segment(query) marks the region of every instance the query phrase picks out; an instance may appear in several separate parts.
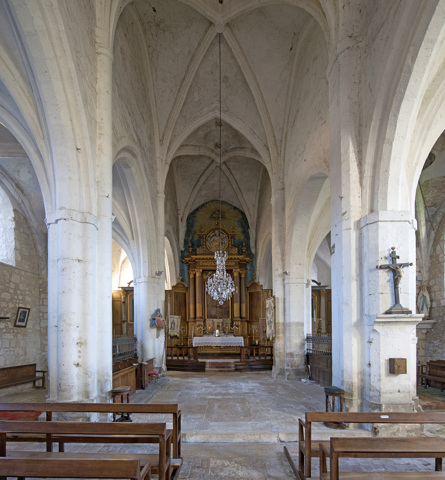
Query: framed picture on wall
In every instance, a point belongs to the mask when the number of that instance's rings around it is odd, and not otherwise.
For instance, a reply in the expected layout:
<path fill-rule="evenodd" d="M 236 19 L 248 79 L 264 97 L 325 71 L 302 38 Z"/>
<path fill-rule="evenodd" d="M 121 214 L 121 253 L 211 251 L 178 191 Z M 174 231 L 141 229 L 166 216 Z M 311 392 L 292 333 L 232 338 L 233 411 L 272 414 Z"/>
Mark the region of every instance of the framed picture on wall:
<path fill-rule="evenodd" d="M 28 318 L 29 316 L 30 308 L 20 307 L 19 306 L 17 313 L 16 319 L 14 325 L 16 327 L 21 327 L 25 328 L 27 325 Z"/>

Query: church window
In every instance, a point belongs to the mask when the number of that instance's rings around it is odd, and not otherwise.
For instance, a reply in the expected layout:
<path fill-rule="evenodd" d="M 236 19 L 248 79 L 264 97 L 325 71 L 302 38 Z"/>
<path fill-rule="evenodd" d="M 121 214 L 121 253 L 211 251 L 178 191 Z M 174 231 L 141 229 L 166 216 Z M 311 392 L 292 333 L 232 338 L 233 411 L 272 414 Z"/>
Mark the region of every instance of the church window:
<path fill-rule="evenodd" d="M 15 223 L 13 206 L 7 193 L 0 186 L 0 262 L 14 266 L 15 266 Z"/>

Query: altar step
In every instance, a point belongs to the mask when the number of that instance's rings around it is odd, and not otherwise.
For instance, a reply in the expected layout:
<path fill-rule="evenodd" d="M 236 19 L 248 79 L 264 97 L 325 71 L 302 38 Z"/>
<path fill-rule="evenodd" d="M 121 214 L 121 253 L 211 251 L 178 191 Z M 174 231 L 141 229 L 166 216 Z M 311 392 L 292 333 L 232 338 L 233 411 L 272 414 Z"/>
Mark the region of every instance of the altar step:
<path fill-rule="evenodd" d="M 208 372 L 235 372 L 235 360 L 206 360 L 205 363 L 205 371 Z"/>

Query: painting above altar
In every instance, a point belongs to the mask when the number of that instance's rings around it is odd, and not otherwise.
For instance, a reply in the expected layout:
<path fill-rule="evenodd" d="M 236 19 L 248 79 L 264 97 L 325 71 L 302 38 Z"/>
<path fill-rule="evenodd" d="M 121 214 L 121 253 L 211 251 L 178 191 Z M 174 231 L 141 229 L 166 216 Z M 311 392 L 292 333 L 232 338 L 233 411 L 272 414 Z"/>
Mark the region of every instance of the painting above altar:
<path fill-rule="evenodd" d="M 206 292 L 205 297 L 205 317 L 214 319 L 219 318 L 229 318 L 231 310 L 231 299 L 225 302 L 221 305 L 215 300 Z M 204 274 L 204 281 L 206 282 L 209 275 L 214 273 L 213 271 L 209 271 Z"/>

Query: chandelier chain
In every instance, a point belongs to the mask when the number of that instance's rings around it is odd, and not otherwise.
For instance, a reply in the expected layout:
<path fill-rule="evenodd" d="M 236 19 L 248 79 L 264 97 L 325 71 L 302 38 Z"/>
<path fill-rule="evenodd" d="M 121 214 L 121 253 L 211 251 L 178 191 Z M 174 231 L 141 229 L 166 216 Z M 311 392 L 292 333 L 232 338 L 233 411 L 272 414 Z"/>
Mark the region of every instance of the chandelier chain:
<path fill-rule="evenodd" d="M 222 235 L 222 153 L 222 73 L 221 50 L 221 33 L 219 33 L 218 38 L 219 68 L 219 120 L 218 124 L 219 130 L 219 212 L 219 249 L 215 251 L 216 271 L 213 275 L 210 275 L 207 281 L 206 288 L 207 293 L 216 301 L 221 305 L 231 297 L 235 290 L 234 282 L 230 274 L 226 272 L 226 261 L 228 257 L 226 251 L 223 252 L 221 243 Z"/>

